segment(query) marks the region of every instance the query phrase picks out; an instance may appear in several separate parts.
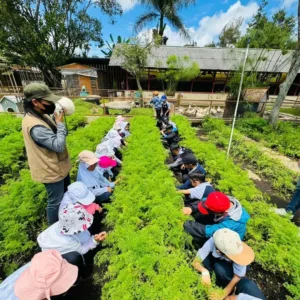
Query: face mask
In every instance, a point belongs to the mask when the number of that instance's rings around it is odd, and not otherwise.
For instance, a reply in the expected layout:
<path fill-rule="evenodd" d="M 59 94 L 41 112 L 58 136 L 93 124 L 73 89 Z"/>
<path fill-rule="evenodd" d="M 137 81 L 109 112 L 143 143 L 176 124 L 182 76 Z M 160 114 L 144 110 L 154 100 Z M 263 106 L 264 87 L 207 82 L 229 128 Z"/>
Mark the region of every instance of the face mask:
<path fill-rule="evenodd" d="M 54 103 L 52 101 L 51 103 L 47 105 L 43 103 L 43 105 L 45 109 L 43 109 L 43 113 L 46 114 L 50 115 L 54 113 L 56 107 Z"/>

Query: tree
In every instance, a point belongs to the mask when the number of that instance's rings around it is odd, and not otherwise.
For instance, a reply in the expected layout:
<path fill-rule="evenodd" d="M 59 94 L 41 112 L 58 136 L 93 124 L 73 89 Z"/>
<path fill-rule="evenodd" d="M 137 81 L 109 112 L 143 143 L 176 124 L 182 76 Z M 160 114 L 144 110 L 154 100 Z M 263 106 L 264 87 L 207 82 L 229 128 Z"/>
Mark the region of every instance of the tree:
<path fill-rule="evenodd" d="M 12 63 L 23 64 L 39 68 L 44 76 L 46 83 L 50 86 L 59 86 L 61 81 L 56 78 L 60 77 L 56 67 L 65 64 L 68 59 L 74 54 L 77 49 L 87 52 L 90 47 L 90 42 L 93 42 L 100 47 L 103 43 L 101 36 L 102 25 L 99 19 L 90 16 L 88 10 L 97 8 L 112 17 L 122 12 L 120 5 L 114 0 L 15 0 L 0 0 L 0 49 L 2 49 L 4 54 Z"/>
<path fill-rule="evenodd" d="M 277 49 L 281 49 L 284 51 L 291 49 L 295 49 L 296 44 L 294 39 L 295 23 L 295 18 L 292 16 L 288 17 L 286 11 L 282 9 L 273 15 L 270 21 L 266 15 L 265 8 L 269 2 L 263 0 L 256 15 L 254 15 L 253 20 L 250 24 L 245 35 L 237 42 L 236 46 L 240 48 L 246 48 L 248 39 L 250 39 L 250 48 Z"/>
<path fill-rule="evenodd" d="M 158 78 L 162 80 L 167 82 L 167 87 L 166 94 L 172 96 L 175 94 L 177 86 L 179 81 L 189 81 L 199 76 L 200 72 L 199 65 L 195 62 L 191 61 L 191 60 L 188 56 L 180 57 L 172 55 L 168 57 L 166 62 L 168 69 L 163 73 L 159 74 Z M 162 63 L 157 62 L 158 65 Z"/>
<path fill-rule="evenodd" d="M 178 29 L 183 36 L 189 39 L 190 37 L 187 31 L 183 22 L 178 13 L 179 9 L 195 3 L 195 0 L 138 0 L 138 2 L 147 6 L 149 10 L 145 13 L 140 16 L 136 21 L 134 25 L 134 30 L 136 33 L 140 31 L 144 28 L 146 24 L 154 21 L 158 21 L 157 30 L 159 36 L 164 37 L 164 31 L 166 27 L 165 18 L 177 29 Z"/>
<path fill-rule="evenodd" d="M 204 47 L 217 47 L 217 45 L 213 40 L 211 43 L 204 45 Z"/>
<path fill-rule="evenodd" d="M 127 71 L 131 74 L 135 76 L 137 84 L 139 90 L 142 91 L 140 80 L 145 75 L 145 71 L 147 64 L 147 58 L 153 47 L 156 47 L 158 42 L 157 40 L 152 40 L 150 41 L 146 40 L 142 40 L 138 38 L 132 38 L 130 44 L 118 44 L 114 51 L 113 56 L 119 57 L 121 60 L 121 66 Z"/>
<path fill-rule="evenodd" d="M 113 52 L 114 47 L 115 49 L 116 44 L 128 44 L 130 43 L 130 39 L 123 38 L 119 35 L 117 38 L 117 42 L 114 41 L 112 34 L 110 34 L 110 40 L 111 42 L 106 41 L 106 44 L 108 49 L 107 51 L 101 50 L 102 53 L 105 54 L 106 57 L 111 57 L 111 56 Z"/>
<path fill-rule="evenodd" d="M 291 63 L 290 68 L 285 81 L 284 82 L 280 84 L 280 87 L 279 94 L 273 107 L 270 115 L 269 122 L 273 127 L 275 127 L 278 120 L 280 107 L 281 107 L 289 90 L 297 75 L 299 71 L 300 67 L 300 0 L 298 0 L 298 30 L 297 32 L 298 40 L 296 48 L 291 55 L 290 58 Z"/>
<path fill-rule="evenodd" d="M 239 39 L 241 35 L 241 26 L 243 22 L 243 18 L 241 17 L 236 19 L 235 19 L 225 25 L 219 37 L 219 39 L 218 46 L 223 47 L 232 47 L 236 44 Z"/>

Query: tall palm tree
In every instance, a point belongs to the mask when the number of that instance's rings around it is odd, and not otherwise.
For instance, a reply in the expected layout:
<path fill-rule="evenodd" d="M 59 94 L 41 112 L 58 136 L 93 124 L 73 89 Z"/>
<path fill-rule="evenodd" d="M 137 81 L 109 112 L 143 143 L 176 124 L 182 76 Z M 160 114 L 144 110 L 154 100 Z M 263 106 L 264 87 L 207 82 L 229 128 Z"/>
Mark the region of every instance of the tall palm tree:
<path fill-rule="evenodd" d="M 195 3 L 195 0 L 138 0 L 139 3 L 146 5 L 149 10 L 145 13 L 140 16 L 136 21 L 134 25 L 134 31 L 137 32 L 141 31 L 145 26 L 148 22 L 158 21 L 157 30 L 159 35 L 163 38 L 164 31 L 166 27 L 165 19 L 167 19 L 174 27 L 178 29 L 183 36 L 190 39 L 189 33 L 187 31 L 182 20 L 179 15 L 178 12 L 179 9 Z"/>

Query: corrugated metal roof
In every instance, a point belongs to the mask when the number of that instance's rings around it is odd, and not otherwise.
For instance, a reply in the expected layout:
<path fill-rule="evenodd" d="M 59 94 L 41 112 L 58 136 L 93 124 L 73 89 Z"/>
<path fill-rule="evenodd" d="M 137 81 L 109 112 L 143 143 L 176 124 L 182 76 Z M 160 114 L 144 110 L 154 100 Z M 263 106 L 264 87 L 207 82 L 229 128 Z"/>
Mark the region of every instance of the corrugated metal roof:
<path fill-rule="evenodd" d="M 245 55 L 246 49 L 240 48 L 226 48 L 190 47 L 168 46 L 162 46 L 153 49 L 151 54 L 148 57 L 148 68 L 157 68 L 159 62 L 159 68 L 167 68 L 166 61 L 170 55 L 175 55 L 180 57 L 189 56 L 191 59 L 199 64 L 201 70 L 209 70 L 224 71 L 237 70 L 242 65 Z M 290 51 L 284 55 L 283 55 L 281 50 L 251 49 L 249 51 L 249 57 L 255 64 L 258 60 L 257 72 L 274 72 L 283 73 L 288 72 L 290 66 L 290 62 L 292 51 Z M 113 54 L 108 65 L 113 66 L 122 66 L 122 59 Z M 247 70 L 251 70 L 250 65 Z"/>

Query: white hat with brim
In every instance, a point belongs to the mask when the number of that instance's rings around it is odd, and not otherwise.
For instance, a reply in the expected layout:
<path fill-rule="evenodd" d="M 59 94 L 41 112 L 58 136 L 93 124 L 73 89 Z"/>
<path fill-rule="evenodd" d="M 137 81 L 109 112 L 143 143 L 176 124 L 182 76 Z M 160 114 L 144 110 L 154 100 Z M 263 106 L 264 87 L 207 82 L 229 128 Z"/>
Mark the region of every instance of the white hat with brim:
<path fill-rule="evenodd" d="M 68 193 L 73 203 L 76 202 L 78 202 L 84 205 L 88 205 L 94 202 L 95 200 L 95 196 L 92 192 L 91 193 L 83 182 L 78 181 L 73 183 L 68 186 Z"/>
<path fill-rule="evenodd" d="M 17 280 L 14 287 L 14 293 L 19 300 L 41 300 L 46 299 L 50 300 L 51 296 L 61 295 L 70 289 L 77 279 L 78 275 L 78 267 L 69 263 L 61 257 L 61 254 L 56 250 L 52 249 L 36 254 L 32 260 L 31 264 L 20 276 Z"/>
<path fill-rule="evenodd" d="M 250 263 L 254 261 L 255 255 L 253 249 L 246 244 L 247 243 L 242 242 L 238 233 L 227 228 L 223 228 L 216 231 L 213 235 L 214 243 L 217 249 L 223 253 L 231 260 L 236 263 L 240 265 L 245 266 L 249 265 Z"/>

